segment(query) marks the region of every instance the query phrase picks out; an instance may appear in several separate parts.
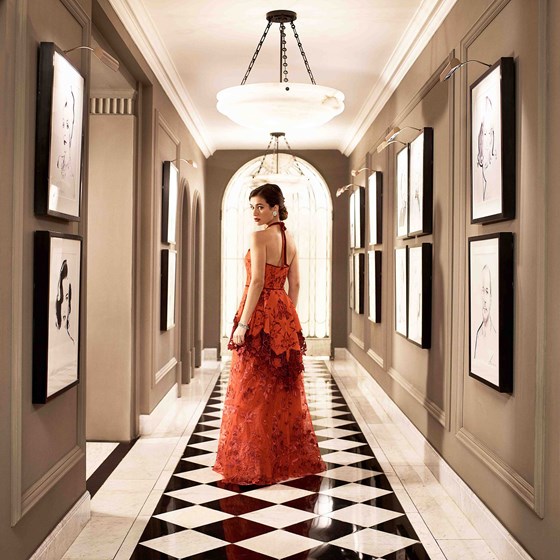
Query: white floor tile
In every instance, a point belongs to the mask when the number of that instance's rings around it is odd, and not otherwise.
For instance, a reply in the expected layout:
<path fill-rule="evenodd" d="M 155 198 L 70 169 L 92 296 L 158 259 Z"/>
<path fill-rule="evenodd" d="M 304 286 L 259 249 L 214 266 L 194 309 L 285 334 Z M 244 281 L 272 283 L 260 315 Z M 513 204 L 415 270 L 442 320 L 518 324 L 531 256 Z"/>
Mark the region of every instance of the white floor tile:
<path fill-rule="evenodd" d="M 361 502 L 377 498 L 391 493 L 391 491 L 377 488 L 354 483 L 351 483 L 321 492 L 319 493 L 355 502 Z"/>
<path fill-rule="evenodd" d="M 373 556 L 380 557 L 397 551 L 414 544 L 418 541 L 391 534 L 373 529 L 364 529 L 364 530 L 356 532 L 331 542 L 332 545 L 336 545 Z"/>
<path fill-rule="evenodd" d="M 317 517 L 317 514 L 311 513 L 282 505 L 276 505 L 262 509 L 242 515 L 240 517 L 265 525 L 279 529 Z"/>
<path fill-rule="evenodd" d="M 324 543 L 320 541 L 297 535 L 281 530 L 277 530 L 252 538 L 241 541 L 236 543 L 237 545 L 274 558 L 281 559 L 311 549 Z"/>
<path fill-rule="evenodd" d="M 142 542 L 140 544 L 176 558 L 181 558 L 209 551 L 227 544 L 225 541 L 191 530 L 187 530 Z"/>
<path fill-rule="evenodd" d="M 328 517 L 349 523 L 359 525 L 365 527 L 370 527 L 377 525 L 404 515 L 403 513 L 397 512 L 360 503 L 344 508 L 336 510 L 328 514 Z"/>
<path fill-rule="evenodd" d="M 199 505 L 195 505 L 165 513 L 156 515 L 154 517 L 173 524 L 186 528 L 195 528 L 204 525 L 224 520 L 233 517 L 232 515 L 205 507 Z"/>
<path fill-rule="evenodd" d="M 311 491 L 291 487 L 280 484 L 277 484 L 268 486 L 246 492 L 245 495 L 273 503 L 279 504 L 313 494 Z"/>
<path fill-rule="evenodd" d="M 88 479 L 116 448 L 119 445 L 118 442 L 86 442 L 86 479 Z"/>

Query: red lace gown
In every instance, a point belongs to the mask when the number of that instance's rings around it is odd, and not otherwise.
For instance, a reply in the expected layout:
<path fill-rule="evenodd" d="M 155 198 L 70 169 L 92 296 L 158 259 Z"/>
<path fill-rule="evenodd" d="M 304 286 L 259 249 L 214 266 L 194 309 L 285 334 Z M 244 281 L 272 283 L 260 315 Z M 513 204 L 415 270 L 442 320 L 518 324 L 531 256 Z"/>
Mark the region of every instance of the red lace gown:
<path fill-rule="evenodd" d="M 303 364 L 302 355 L 305 351 L 305 342 L 295 307 L 283 288 L 290 268 L 286 263 L 284 223 L 277 222 L 281 228 L 283 244 L 283 266 L 276 266 L 266 263 L 264 287 L 250 320 L 243 346 L 237 347 L 230 338 L 229 348 L 233 350 L 230 377 L 225 399 L 216 461 L 213 469 L 222 474 L 226 482 L 244 485 L 265 485 L 322 471 L 326 468 L 320 454 L 309 411 L 303 384 Z M 245 258 L 247 282 L 234 322 L 234 332 L 244 308 L 251 276 L 250 251 Z"/>

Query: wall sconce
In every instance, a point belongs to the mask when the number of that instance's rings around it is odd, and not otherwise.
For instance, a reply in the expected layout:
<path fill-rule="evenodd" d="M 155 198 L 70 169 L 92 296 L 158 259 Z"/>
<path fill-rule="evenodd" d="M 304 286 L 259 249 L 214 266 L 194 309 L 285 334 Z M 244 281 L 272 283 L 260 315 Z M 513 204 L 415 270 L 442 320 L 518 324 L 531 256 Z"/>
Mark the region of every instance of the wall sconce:
<path fill-rule="evenodd" d="M 85 49 L 91 51 L 101 62 L 114 71 L 118 71 L 120 65 L 119 61 L 102 48 L 98 46 L 93 48 L 88 46 L 77 46 L 70 49 L 64 51 L 65 55 L 73 51 L 81 49 Z"/>
<path fill-rule="evenodd" d="M 394 127 L 388 134 L 385 138 L 386 143 L 390 143 L 395 140 L 398 135 L 405 130 L 409 129 L 414 130 L 419 132 L 422 130 L 420 129 L 415 127 L 409 126 L 404 126 L 402 129 L 398 127 Z"/>
<path fill-rule="evenodd" d="M 404 145 L 406 145 L 406 143 L 395 139 L 390 141 L 385 140 L 376 148 L 377 153 L 380 153 L 386 149 L 390 144 L 397 143 Z"/>
<path fill-rule="evenodd" d="M 489 68 L 491 65 L 475 59 L 467 60 L 463 62 L 453 56 L 449 61 L 443 70 L 440 75 L 440 82 L 444 82 L 453 76 L 455 72 L 461 68 L 465 65 L 471 62 L 476 62 L 485 66 Z"/>
<path fill-rule="evenodd" d="M 367 167 L 364 167 L 357 170 L 352 169 L 351 172 L 351 176 L 354 177 L 355 177 L 359 174 L 364 171 L 371 171 L 373 170 Z"/>
<path fill-rule="evenodd" d="M 361 185 L 353 184 L 355 183 L 351 183 L 337 189 L 336 193 L 336 197 L 338 197 L 348 190 L 353 187 L 361 187 Z"/>
<path fill-rule="evenodd" d="M 198 164 L 193 160 L 181 158 L 180 161 L 182 161 L 186 163 L 195 169 L 198 168 Z"/>

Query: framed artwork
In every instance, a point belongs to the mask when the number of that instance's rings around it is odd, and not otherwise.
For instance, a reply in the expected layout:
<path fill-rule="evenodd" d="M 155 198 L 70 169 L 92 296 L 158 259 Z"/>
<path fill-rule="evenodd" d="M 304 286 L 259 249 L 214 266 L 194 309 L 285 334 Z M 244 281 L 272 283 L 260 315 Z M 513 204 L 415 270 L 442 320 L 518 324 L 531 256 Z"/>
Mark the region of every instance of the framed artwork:
<path fill-rule="evenodd" d="M 471 132 L 471 223 L 487 223 L 513 219 L 515 215 L 515 157 L 516 141 L 515 88 L 515 65 L 513 57 L 506 57 L 499 60 L 470 86 Z"/>
<path fill-rule="evenodd" d="M 382 243 L 382 172 L 376 171 L 369 176 L 368 183 L 369 191 L 368 189 L 369 244 L 372 245 Z"/>
<path fill-rule="evenodd" d="M 407 260 L 407 255 L 408 247 L 404 247 L 395 249 L 395 331 L 405 337 L 407 336 L 407 291 L 408 287 Z"/>
<path fill-rule="evenodd" d="M 51 42 L 42 42 L 39 48 L 38 83 L 36 115 L 35 172 L 34 207 L 35 213 L 75 221 L 80 220 L 81 198 L 84 106 L 84 93 L 85 81 L 79 71 L 70 63 L 61 49 Z"/>
<path fill-rule="evenodd" d="M 408 339 L 422 348 L 431 348 L 432 290 L 432 244 L 424 242 L 421 246 L 409 248 L 408 255 Z"/>
<path fill-rule="evenodd" d="M 408 183 L 409 179 L 409 152 L 408 145 L 397 153 L 396 160 L 396 201 L 397 205 L 396 209 L 397 237 L 404 238 L 408 236 L 408 215 L 409 193 Z"/>
<path fill-rule="evenodd" d="M 353 248 L 365 248 L 365 187 L 360 187 L 354 191 L 354 232 L 355 238 Z"/>
<path fill-rule="evenodd" d="M 469 375 L 501 392 L 513 392 L 513 336 L 514 314 L 514 293 L 513 280 L 514 239 L 512 233 L 508 232 L 473 237 L 469 238 L 469 331 L 470 335 L 469 354 Z"/>
<path fill-rule="evenodd" d="M 32 402 L 39 404 L 44 403 L 77 384 L 79 380 L 81 272 L 82 237 L 75 235 L 55 233 L 47 231 L 36 231 L 34 235 L 34 280 L 33 303 L 33 365 Z"/>
<path fill-rule="evenodd" d="M 175 326 L 176 276 L 177 252 L 173 250 L 163 249 L 161 252 L 161 291 L 160 314 L 160 331 L 167 331 L 171 329 Z"/>
<path fill-rule="evenodd" d="M 349 258 L 349 264 L 348 268 L 349 274 L 349 305 L 350 309 L 354 309 L 355 305 L 354 277 L 354 265 L 353 258 L 352 254 Z"/>
<path fill-rule="evenodd" d="M 170 161 L 164 161 L 162 176 L 163 180 L 162 189 L 162 242 L 172 244 L 176 243 L 178 193 L 178 187 L 179 175 L 177 167 Z"/>
<path fill-rule="evenodd" d="M 356 237 L 355 233 L 356 223 L 355 225 L 356 212 L 355 208 L 356 204 L 356 191 L 354 191 L 350 194 L 349 201 L 349 213 L 350 235 L 350 247 L 351 249 L 355 248 Z"/>
<path fill-rule="evenodd" d="M 353 255 L 353 265 L 354 273 L 353 271 L 354 289 L 354 311 L 359 314 L 364 314 L 364 287 L 365 265 L 365 255 L 361 253 Z"/>
<path fill-rule="evenodd" d="M 368 319 L 375 323 L 381 323 L 381 286 L 382 276 L 381 272 L 382 262 L 382 251 L 369 251 L 368 256 Z"/>
<path fill-rule="evenodd" d="M 408 236 L 414 236 L 432 234 L 433 208 L 433 128 L 427 127 L 410 143 L 409 150 L 409 213 Z"/>

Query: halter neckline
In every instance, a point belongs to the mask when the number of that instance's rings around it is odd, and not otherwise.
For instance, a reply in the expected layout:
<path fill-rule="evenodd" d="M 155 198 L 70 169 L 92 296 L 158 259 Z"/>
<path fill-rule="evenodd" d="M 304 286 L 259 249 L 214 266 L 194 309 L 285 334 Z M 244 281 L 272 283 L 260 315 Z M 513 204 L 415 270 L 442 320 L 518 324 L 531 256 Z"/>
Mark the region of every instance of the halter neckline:
<path fill-rule="evenodd" d="M 271 223 L 273 224 L 268 224 L 267 228 L 275 225 L 279 225 L 282 231 L 285 231 L 286 229 L 286 227 L 283 221 L 279 221 L 275 222 Z"/>
<path fill-rule="evenodd" d="M 285 233 L 286 227 L 283 221 L 278 221 L 268 225 L 268 227 L 276 225 L 279 225 L 280 227 L 281 234 L 282 238 L 282 258 L 283 266 L 287 266 L 286 240 L 286 236 Z"/>

